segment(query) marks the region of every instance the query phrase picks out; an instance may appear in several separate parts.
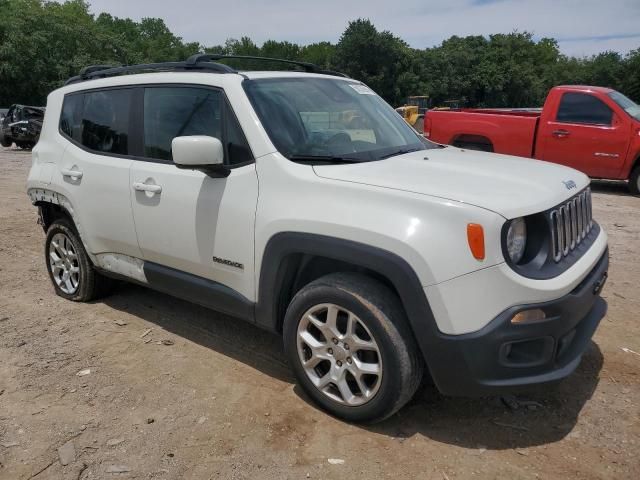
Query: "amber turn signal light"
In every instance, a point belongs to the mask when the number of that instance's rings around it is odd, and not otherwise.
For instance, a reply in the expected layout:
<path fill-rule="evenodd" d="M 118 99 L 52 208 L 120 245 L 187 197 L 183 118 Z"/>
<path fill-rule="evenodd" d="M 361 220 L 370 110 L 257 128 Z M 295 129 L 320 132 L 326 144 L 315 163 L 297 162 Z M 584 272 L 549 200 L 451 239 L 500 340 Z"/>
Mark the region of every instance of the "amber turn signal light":
<path fill-rule="evenodd" d="M 467 225 L 467 234 L 468 242 L 472 255 L 478 260 L 484 260 L 485 256 L 485 250 L 484 233 L 482 225 L 471 223 Z"/>
<path fill-rule="evenodd" d="M 543 320 L 547 317 L 544 311 L 540 309 L 523 310 L 512 317 L 511 322 L 513 324 L 521 324 L 530 323 Z"/>

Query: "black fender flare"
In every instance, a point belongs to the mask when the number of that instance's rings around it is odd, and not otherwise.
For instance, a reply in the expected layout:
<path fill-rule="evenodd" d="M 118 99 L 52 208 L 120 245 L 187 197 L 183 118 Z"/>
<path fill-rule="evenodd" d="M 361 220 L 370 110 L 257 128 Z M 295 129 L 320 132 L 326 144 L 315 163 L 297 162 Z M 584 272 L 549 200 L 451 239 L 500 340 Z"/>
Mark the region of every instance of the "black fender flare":
<path fill-rule="evenodd" d="M 398 293 L 413 333 L 427 363 L 438 350 L 440 333 L 422 285 L 416 273 L 406 260 L 389 251 L 354 241 L 316 234 L 293 232 L 283 232 L 275 235 L 268 241 L 263 254 L 258 287 L 258 300 L 255 307 L 255 320 L 258 325 L 272 331 L 278 331 L 280 316 L 278 311 L 279 291 L 287 275 L 285 259 L 293 254 L 304 254 L 324 257 L 341 261 L 373 271 L 387 279 Z"/>

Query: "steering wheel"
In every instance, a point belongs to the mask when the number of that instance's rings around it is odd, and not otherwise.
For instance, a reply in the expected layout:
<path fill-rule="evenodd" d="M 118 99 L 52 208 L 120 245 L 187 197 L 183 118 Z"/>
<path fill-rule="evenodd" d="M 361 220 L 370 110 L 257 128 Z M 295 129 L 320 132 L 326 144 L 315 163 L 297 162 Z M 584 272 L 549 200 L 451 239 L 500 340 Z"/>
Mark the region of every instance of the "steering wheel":
<path fill-rule="evenodd" d="M 330 137 L 326 142 L 326 146 L 332 150 L 334 149 L 330 147 L 337 147 L 338 152 L 332 152 L 335 153 L 353 153 L 356 151 L 351 138 L 347 133 L 341 132 Z"/>

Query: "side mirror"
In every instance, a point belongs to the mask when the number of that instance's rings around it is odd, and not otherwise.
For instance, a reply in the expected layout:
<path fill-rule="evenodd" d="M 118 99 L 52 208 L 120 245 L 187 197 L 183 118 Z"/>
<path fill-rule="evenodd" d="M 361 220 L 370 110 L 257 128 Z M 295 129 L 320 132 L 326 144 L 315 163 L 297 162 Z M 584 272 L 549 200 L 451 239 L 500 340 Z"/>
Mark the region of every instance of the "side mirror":
<path fill-rule="evenodd" d="M 189 136 L 175 137 L 172 141 L 172 154 L 174 162 L 177 168 L 199 170 L 213 177 L 227 177 L 230 173 L 230 169 L 223 164 L 224 156 L 224 149 L 222 143 L 218 138 L 199 135 L 201 136 Z"/>

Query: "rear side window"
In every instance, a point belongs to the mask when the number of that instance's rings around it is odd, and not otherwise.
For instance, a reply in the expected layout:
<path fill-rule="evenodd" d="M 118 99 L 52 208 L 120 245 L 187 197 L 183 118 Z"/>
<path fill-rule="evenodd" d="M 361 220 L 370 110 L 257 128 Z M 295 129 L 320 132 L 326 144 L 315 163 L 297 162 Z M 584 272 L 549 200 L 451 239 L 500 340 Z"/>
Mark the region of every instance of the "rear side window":
<path fill-rule="evenodd" d="M 96 152 L 128 155 L 129 121 L 132 90 L 128 89 L 116 89 L 112 90 L 88 92 L 84 94 L 84 105 L 81 126 L 81 144 L 87 148 Z"/>
<path fill-rule="evenodd" d="M 75 95 L 69 95 L 65 97 L 60 120 L 60 131 L 69 138 L 77 142 L 81 142 L 81 120 L 83 101 L 84 96 L 80 93 Z"/>
<path fill-rule="evenodd" d="M 95 152 L 125 155 L 129 154 L 129 124 L 132 89 L 113 89 L 115 90 L 95 91 L 66 95 L 64 101 L 59 124 L 60 132 L 65 136 L 81 145 L 87 149 Z"/>
<path fill-rule="evenodd" d="M 580 93 L 565 93 L 562 98 L 557 116 L 557 122 L 602 125 L 611 125 L 613 113 L 611 109 L 603 102 L 592 95 Z"/>
<path fill-rule="evenodd" d="M 145 89 L 144 102 L 144 156 L 157 159 L 172 160 L 171 145 L 173 138 L 180 136 L 204 135 L 222 138 L 221 94 L 218 90 L 186 87 L 159 87 Z"/>

